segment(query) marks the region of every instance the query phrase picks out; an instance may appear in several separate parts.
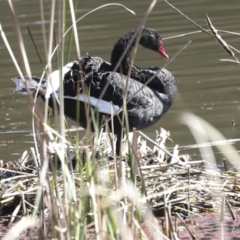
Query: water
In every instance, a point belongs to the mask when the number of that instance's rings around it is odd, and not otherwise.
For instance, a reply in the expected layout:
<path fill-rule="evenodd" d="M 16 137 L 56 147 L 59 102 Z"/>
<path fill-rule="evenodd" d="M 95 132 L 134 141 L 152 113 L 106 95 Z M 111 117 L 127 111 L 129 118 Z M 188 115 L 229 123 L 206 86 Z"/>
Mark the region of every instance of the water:
<path fill-rule="evenodd" d="M 189 47 L 171 63 L 167 67 L 174 75 L 177 81 L 179 93 L 172 107 L 160 122 L 145 132 L 152 137 L 160 126 L 170 130 L 174 143 L 168 142 L 167 146 L 193 144 L 194 140 L 187 127 L 179 123 L 178 116 L 185 111 L 191 111 L 212 124 L 229 139 L 239 138 L 239 129 L 238 125 L 240 108 L 239 95 L 239 66 L 235 64 L 226 62 L 219 62 L 220 58 L 229 58 L 213 39 L 204 33 L 200 33 L 179 38 L 164 40 L 165 48 L 169 56 L 173 56 L 180 48 L 190 40 L 193 40 Z M 27 97 L 14 93 L 14 84 L 10 79 L 18 74 L 2 41 L 0 45 L 0 72 L 1 76 L 0 87 L 0 158 L 5 161 L 16 160 L 23 151 L 33 146 L 32 139 L 27 132 L 31 132 L 31 114 Z M 149 6 L 150 1 L 141 1 L 125 0 L 120 2 L 136 12 L 136 17 L 120 7 L 113 6 L 100 10 L 88 16 L 78 23 L 78 27 L 81 51 L 82 56 L 87 52 L 93 55 L 109 60 L 112 48 L 117 39 L 130 30 L 135 29 Z M 230 1 L 206 0 L 193 1 L 187 0 L 172 0 L 171 2 L 188 16 L 206 29 L 205 15 L 206 11 L 217 29 L 239 32 L 239 2 L 235 0 Z M 43 59 L 44 55 L 40 12 L 38 1 L 13 1 L 19 18 L 22 33 L 33 75 L 40 76 L 42 72 L 42 68 L 32 43 L 26 31 L 25 22 L 29 26 Z M 148 19 L 146 26 L 156 29 L 164 38 L 198 30 L 200 30 L 170 7 L 163 1 L 159 1 Z M 9 42 L 19 62 L 19 58 L 11 15 L 7 1 L 0 0 L 1 8 L 0 20 Z M 163 66 L 166 62 L 155 53 L 139 47 L 135 63 L 140 66 Z M 102 0 L 82 1 L 78 3 L 77 18 L 94 8 L 106 3 Z M 227 34 L 221 34 L 228 43 L 240 50 L 240 42 L 238 36 Z M 45 27 L 49 29 L 49 1 L 45 0 L 44 4 L 45 12 Z M 233 130 L 231 123 L 232 117 L 237 124 Z M 7 131 L 22 131 L 18 133 L 3 134 Z M 71 59 L 77 58 L 73 48 Z M 221 159 L 221 154 L 217 154 L 217 159 Z M 70 17 L 66 25 L 70 26 Z M 195 159 L 200 158 L 196 154 Z M 41 104 L 41 99 L 37 101 Z"/>

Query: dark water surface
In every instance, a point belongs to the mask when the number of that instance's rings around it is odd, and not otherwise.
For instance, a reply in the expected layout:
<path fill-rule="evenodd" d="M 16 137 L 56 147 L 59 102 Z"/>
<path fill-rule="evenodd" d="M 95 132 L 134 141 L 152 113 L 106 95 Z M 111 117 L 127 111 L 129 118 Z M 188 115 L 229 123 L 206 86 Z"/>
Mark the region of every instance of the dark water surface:
<path fill-rule="evenodd" d="M 237 64 L 226 62 L 220 62 L 220 58 L 229 58 L 211 37 L 203 33 L 178 38 L 165 40 L 165 48 L 168 54 L 172 57 L 187 41 L 192 40 L 191 45 L 167 67 L 174 75 L 177 81 L 179 93 L 172 107 L 160 122 L 145 132 L 152 137 L 160 126 L 170 130 L 174 144 L 185 145 L 194 143 L 193 137 L 187 128 L 179 123 L 178 116 L 184 111 L 191 111 L 206 120 L 219 130 L 229 139 L 239 138 L 239 128 L 240 104 L 239 95 L 240 91 L 239 76 L 240 69 Z M 0 44 L 0 152 L 0 158 L 5 161 L 16 160 L 23 151 L 33 146 L 32 139 L 26 132 L 3 134 L 7 131 L 31 131 L 31 114 L 27 98 L 18 94 L 14 94 L 14 84 L 10 79 L 18 74 L 1 39 Z M 143 1 L 125 0 L 120 2 L 136 12 L 136 16 L 132 15 L 121 7 L 113 6 L 100 10 L 88 16 L 78 23 L 78 27 L 81 51 L 82 56 L 87 52 L 93 55 L 109 60 L 112 48 L 117 39 L 130 30 L 135 29 L 149 6 L 150 1 Z M 201 0 L 197 1 L 185 0 L 172 0 L 171 2 L 188 16 L 206 29 L 205 14 L 208 14 L 217 29 L 239 32 L 240 22 L 240 7 L 239 0 L 222 1 L 218 0 Z M 25 22 L 30 28 L 43 59 L 44 57 L 39 1 L 18 0 L 14 2 L 21 26 L 22 33 L 33 75 L 40 76 L 42 72 L 42 68 L 32 43 L 26 31 Z M 146 26 L 156 29 L 164 38 L 199 30 L 199 29 L 176 12 L 163 1 L 159 1 L 156 5 L 147 22 Z M 11 15 L 8 4 L 6 0 L 0 0 L 0 21 L 11 46 L 15 53 L 18 60 L 19 58 Z M 139 47 L 135 63 L 140 66 L 163 66 L 166 62 L 155 53 Z M 77 18 L 81 16 L 92 9 L 108 2 L 101 0 L 93 1 L 79 1 L 77 13 Z M 235 35 L 221 34 L 228 43 L 240 50 L 240 37 Z M 45 26 L 49 29 L 49 1 L 45 0 L 44 4 L 46 21 Z M 232 130 L 231 123 L 232 117 L 237 124 Z M 76 58 L 73 44 L 73 50 L 71 56 L 72 60 Z M 70 27 L 70 17 L 66 25 Z M 174 145 L 168 141 L 169 146 Z M 221 154 L 216 157 L 221 159 Z M 195 155 L 195 159 L 201 157 Z"/>

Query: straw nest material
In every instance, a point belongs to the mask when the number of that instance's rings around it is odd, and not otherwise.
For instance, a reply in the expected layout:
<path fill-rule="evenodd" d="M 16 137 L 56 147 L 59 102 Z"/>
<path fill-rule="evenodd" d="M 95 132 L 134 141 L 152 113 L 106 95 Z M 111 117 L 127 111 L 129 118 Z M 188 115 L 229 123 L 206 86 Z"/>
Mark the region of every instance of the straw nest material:
<path fill-rule="evenodd" d="M 115 160 L 119 163 L 124 163 L 127 173 L 131 164 L 135 164 L 134 168 L 136 172 L 136 181 L 137 185 L 145 195 L 141 200 L 149 203 L 155 216 L 162 216 L 164 212 L 164 206 L 171 204 L 171 214 L 175 212 L 182 217 L 188 215 L 188 210 L 192 213 L 207 212 L 222 208 L 223 198 L 234 219 L 234 211 L 231 206 L 240 206 L 240 180 L 238 171 L 227 171 L 207 163 L 203 160 L 196 161 L 192 161 L 188 155 L 179 155 L 178 146 L 177 146 L 169 152 L 165 146 L 165 142 L 169 137 L 169 133 L 162 128 L 156 135 L 155 143 L 140 132 L 136 132 L 137 135 L 131 134 L 123 140 L 123 159 L 113 159 L 110 140 L 108 134 L 102 134 L 101 139 L 100 146 L 94 155 L 99 161 L 101 165 L 103 160 L 107 166 L 111 174 L 115 174 L 114 169 Z M 39 184 L 39 165 L 35 162 L 41 159 L 28 159 L 28 154 L 26 151 L 21 158 L 15 162 L 1 163 L 0 186 L 0 198 L 1 222 L 9 223 L 31 213 L 33 209 L 34 202 Z M 93 151 L 90 146 L 85 146 L 78 149 L 83 160 L 87 158 L 93 158 Z M 62 191 L 61 186 L 61 168 L 59 168 L 57 178 L 59 178 L 59 191 Z M 136 145 L 135 149 L 129 149 L 129 142 Z M 154 147 L 150 148 L 146 143 L 150 141 L 154 143 Z M 78 174 L 73 169 L 72 174 L 80 181 Z M 70 149 L 71 161 L 76 160 L 74 155 Z M 54 152 L 53 143 L 49 148 L 49 152 Z M 130 159 L 129 150 L 132 154 Z M 79 188 L 78 183 L 75 188 Z"/>

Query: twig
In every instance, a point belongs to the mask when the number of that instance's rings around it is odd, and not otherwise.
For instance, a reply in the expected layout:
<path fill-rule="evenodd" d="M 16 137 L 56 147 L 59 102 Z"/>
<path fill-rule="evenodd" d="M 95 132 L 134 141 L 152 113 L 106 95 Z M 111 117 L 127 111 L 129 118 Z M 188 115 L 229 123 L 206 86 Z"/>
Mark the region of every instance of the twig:
<path fill-rule="evenodd" d="M 177 148 L 185 150 L 198 148 L 202 148 L 212 146 L 217 146 L 231 144 L 235 144 L 235 143 L 240 141 L 240 138 L 236 139 L 232 139 L 222 140 L 218 141 L 210 142 L 203 143 L 190 145 L 184 146 L 180 146 Z"/>
<path fill-rule="evenodd" d="M 154 141 L 148 137 L 143 133 L 140 131 L 138 131 L 140 135 L 149 141 L 162 150 L 166 153 L 173 158 L 177 160 L 178 163 L 181 163 L 181 161 L 170 153 L 170 152 L 160 146 L 158 145 L 160 144 L 158 144 Z"/>
<path fill-rule="evenodd" d="M 227 43 L 222 38 L 218 33 L 217 29 L 214 27 L 210 19 L 206 13 L 206 20 L 209 27 L 211 31 L 212 32 L 215 39 L 224 50 L 239 63 L 238 59 L 235 56 L 234 52 L 232 51 Z"/>
<path fill-rule="evenodd" d="M 214 35 L 210 33 L 210 31 L 205 29 L 198 24 L 188 17 L 182 12 L 166 0 L 165 1 L 166 3 L 179 13 L 192 23 L 196 26 L 202 30 L 199 32 L 204 32 L 208 34 L 210 36 L 214 38 Z M 199 31 L 195 32 L 189 33 L 188 34 L 184 34 L 176 36 L 176 37 L 180 37 L 191 34 L 198 33 Z M 230 32 L 222 30 L 220 31 L 232 34 L 239 35 L 240 35 L 239 33 Z M 238 52 L 239 54 L 240 52 L 240 51 L 230 45 L 228 45 L 228 47 Z M 173 38 L 175 37 L 171 37 L 169 38 L 164 38 L 167 39 Z M 237 62 L 238 63 L 239 63 L 238 59 Z"/>
<path fill-rule="evenodd" d="M 233 220 L 236 220 L 236 217 L 229 202 L 227 199 L 227 197 L 225 200 L 227 204 L 227 206 L 229 210 Z"/>
<path fill-rule="evenodd" d="M 173 240 L 177 240 L 179 238 L 176 238 L 176 234 L 175 236 L 174 232 L 175 234 L 172 221 L 171 216 L 171 204 L 168 204 L 167 209 L 167 214 L 169 222 L 169 235 L 170 237 L 172 233 L 172 238 Z"/>
<path fill-rule="evenodd" d="M 180 215 L 178 214 L 180 213 L 176 213 L 177 217 L 181 220 L 182 223 L 185 227 L 189 233 L 191 235 L 192 239 L 196 239 L 196 238 L 193 234 L 185 223 L 182 219 Z"/>
<path fill-rule="evenodd" d="M 0 167 L 0 171 L 3 171 L 10 172 L 23 175 L 31 177 L 37 177 L 37 175 L 35 174 L 31 174 L 18 171 L 8 169 Z"/>
<path fill-rule="evenodd" d="M 202 30 L 202 32 L 204 32 L 211 36 L 212 37 L 214 37 L 212 34 L 198 24 L 188 17 L 182 12 L 166 0 L 165 1 L 166 3 L 179 13 L 192 23 L 196 26 Z"/>
<path fill-rule="evenodd" d="M 12 223 L 16 217 L 20 209 L 21 205 L 21 200 L 14 210 L 11 217 L 10 223 Z"/>
<path fill-rule="evenodd" d="M 26 27 L 28 33 L 31 39 L 35 49 L 37 53 L 37 55 L 39 59 L 39 60 L 41 63 L 44 70 L 45 65 L 43 61 L 40 53 L 37 46 L 32 34 L 29 27 L 27 23 L 26 23 L 25 27 Z"/>
<path fill-rule="evenodd" d="M 25 196 L 22 192 L 21 196 L 22 200 L 23 212 L 23 214 L 26 215 L 27 211 L 26 210 L 25 197 Z"/>
<path fill-rule="evenodd" d="M 222 199 L 221 210 L 220 217 L 220 221 L 223 222 L 224 220 L 225 206 L 225 196 L 223 196 Z"/>
<path fill-rule="evenodd" d="M 227 62 L 239 63 L 240 62 L 230 59 L 220 59 L 220 61 Z"/>

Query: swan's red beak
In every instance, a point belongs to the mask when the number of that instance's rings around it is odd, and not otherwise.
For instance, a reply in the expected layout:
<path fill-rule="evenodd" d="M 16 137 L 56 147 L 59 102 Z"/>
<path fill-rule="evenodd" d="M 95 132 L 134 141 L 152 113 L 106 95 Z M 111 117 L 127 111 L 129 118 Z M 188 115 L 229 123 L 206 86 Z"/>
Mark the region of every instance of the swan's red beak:
<path fill-rule="evenodd" d="M 159 47 L 157 52 L 164 58 L 167 60 L 169 59 L 169 57 L 166 53 L 164 48 L 162 40 L 159 40 Z"/>

